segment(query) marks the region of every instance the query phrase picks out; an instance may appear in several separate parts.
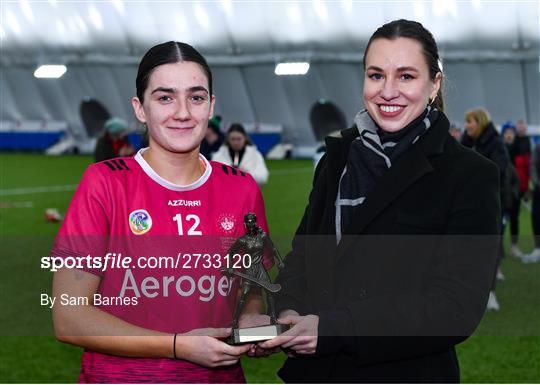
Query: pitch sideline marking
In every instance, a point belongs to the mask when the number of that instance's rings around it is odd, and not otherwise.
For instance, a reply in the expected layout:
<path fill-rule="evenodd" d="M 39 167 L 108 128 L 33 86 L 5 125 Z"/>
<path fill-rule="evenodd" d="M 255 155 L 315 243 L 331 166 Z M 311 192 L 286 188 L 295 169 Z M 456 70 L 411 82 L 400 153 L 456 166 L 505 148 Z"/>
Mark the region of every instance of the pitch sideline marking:
<path fill-rule="evenodd" d="M 46 186 L 30 187 L 22 188 L 0 189 L 0 196 L 5 196 L 20 195 L 40 193 L 62 192 L 67 191 L 74 191 L 78 185 L 60 185 L 56 186 Z M 281 175 L 302 173 L 313 172 L 312 168 L 302 167 L 304 168 L 296 168 L 288 169 L 274 170 L 270 172 L 270 176 L 275 175 Z"/>
<path fill-rule="evenodd" d="M 56 186 L 47 186 L 31 187 L 23 188 L 1 189 L 0 192 L 0 196 L 5 196 L 20 195 L 40 193 L 62 192 L 67 191 L 74 191 L 78 185 L 60 185 Z"/>

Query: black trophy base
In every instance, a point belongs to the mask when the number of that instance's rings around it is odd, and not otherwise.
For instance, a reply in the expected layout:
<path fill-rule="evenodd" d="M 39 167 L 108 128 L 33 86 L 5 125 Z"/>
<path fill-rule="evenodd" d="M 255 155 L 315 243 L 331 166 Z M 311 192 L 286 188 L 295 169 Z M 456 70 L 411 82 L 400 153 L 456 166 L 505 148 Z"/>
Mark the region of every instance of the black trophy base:
<path fill-rule="evenodd" d="M 289 329 L 291 325 L 276 324 L 274 325 L 269 325 L 247 328 L 237 328 L 233 329 L 230 337 L 228 338 L 227 343 L 231 345 L 239 345 L 247 343 L 251 343 L 261 341 L 269 340 L 281 334 Z"/>

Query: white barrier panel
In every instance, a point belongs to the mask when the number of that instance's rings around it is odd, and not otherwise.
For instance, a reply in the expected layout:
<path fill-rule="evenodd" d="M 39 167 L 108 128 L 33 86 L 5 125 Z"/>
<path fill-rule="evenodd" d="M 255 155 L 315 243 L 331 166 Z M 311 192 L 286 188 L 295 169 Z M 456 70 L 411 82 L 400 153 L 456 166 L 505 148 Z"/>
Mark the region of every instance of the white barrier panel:
<path fill-rule="evenodd" d="M 2 120 L 0 123 L 0 132 L 21 132 L 19 133 L 30 132 L 34 133 L 41 132 L 59 132 L 68 130 L 68 125 L 66 121 L 58 121 L 36 120 L 16 121 L 12 121 Z"/>

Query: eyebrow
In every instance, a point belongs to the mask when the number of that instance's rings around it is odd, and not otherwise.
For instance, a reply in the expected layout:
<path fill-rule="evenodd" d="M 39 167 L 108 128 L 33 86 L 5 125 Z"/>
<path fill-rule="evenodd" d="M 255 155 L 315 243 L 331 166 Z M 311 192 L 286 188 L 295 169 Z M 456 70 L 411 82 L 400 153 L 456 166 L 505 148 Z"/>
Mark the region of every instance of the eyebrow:
<path fill-rule="evenodd" d="M 177 92 L 177 88 L 158 87 L 157 88 L 153 90 L 151 94 L 158 92 L 173 93 Z M 209 93 L 207 89 L 203 86 L 194 86 L 187 89 L 190 92 L 204 91 L 208 94 Z"/>
<path fill-rule="evenodd" d="M 366 69 L 369 70 L 373 70 L 381 72 L 383 72 L 382 68 L 375 66 L 370 66 Z"/>
<path fill-rule="evenodd" d="M 153 94 L 157 92 L 174 93 L 176 89 L 174 88 L 159 87 L 155 89 L 150 93 Z"/>
<path fill-rule="evenodd" d="M 188 90 L 192 92 L 203 91 L 207 93 L 209 93 L 207 89 L 203 86 L 193 86 L 195 87 L 190 87 Z"/>
<path fill-rule="evenodd" d="M 404 66 L 406 67 L 400 67 L 397 69 L 399 73 L 400 72 L 418 72 L 418 69 L 414 67 L 408 66 Z"/>
<path fill-rule="evenodd" d="M 397 70 L 399 72 L 414 72 L 418 73 L 420 71 L 414 67 L 409 66 L 405 66 L 403 67 L 398 67 Z M 370 66 L 366 69 L 368 70 L 372 70 L 380 72 L 384 72 L 382 68 L 375 66 Z"/>

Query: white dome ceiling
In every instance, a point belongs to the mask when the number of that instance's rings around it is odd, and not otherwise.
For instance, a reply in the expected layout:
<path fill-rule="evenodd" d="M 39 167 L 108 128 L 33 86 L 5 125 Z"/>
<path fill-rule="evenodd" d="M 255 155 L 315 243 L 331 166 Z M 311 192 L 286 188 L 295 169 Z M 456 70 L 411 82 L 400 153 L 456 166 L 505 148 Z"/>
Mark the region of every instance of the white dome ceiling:
<path fill-rule="evenodd" d="M 220 1 L 96 1 L 2 1 L 0 30 L 1 60 L 2 65 L 33 64 L 46 62 L 115 64 L 121 62 L 138 62 L 142 54 L 152 45 L 169 40 L 185 41 L 200 49 L 213 64 L 230 64 L 262 62 L 300 58 L 316 60 L 358 60 L 369 37 L 377 27 L 393 19 L 406 18 L 422 22 L 436 37 L 443 57 L 476 60 L 486 58 L 538 58 L 540 34 L 539 27 L 539 1 L 522 2 L 464 1 L 435 0 L 431 1 L 279 1 L 255 2 L 226 0 Z"/>

